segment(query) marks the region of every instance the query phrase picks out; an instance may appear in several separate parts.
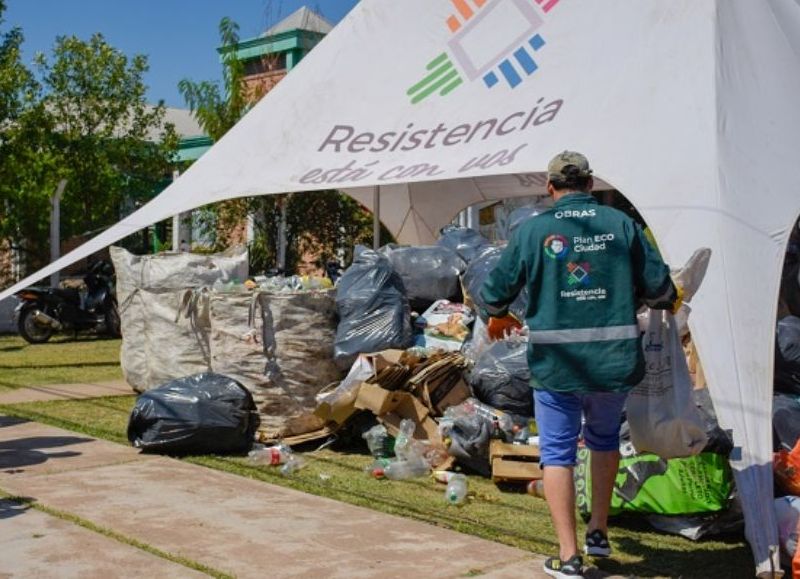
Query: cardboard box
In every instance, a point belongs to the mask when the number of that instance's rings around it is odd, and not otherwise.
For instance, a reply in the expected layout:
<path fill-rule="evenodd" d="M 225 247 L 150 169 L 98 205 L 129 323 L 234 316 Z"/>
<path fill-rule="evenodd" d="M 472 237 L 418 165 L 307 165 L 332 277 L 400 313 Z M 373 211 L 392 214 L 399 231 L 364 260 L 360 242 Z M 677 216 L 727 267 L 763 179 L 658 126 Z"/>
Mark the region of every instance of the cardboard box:
<path fill-rule="evenodd" d="M 516 445 L 503 442 L 499 440 L 491 440 L 489 452 L 492 471 L 492 481 L 497 482 L 525 482 L 534 479 L 540 479 L 543 475 L 539 463 L 540 454 L 538 446 L 532 445 Z"/>
<path fill-rule="evenodd" d="M 377 416 L 384 415 L 397 407 L 408 394 L 401 391 L 389 391 L 375 384 L 362 383 L 355 401 L 355 406 L 357 409 L 368 410 Z"/>
<path fill-rule="evenodd" d="M 436 384 L 432 390 L 431 385 L 425 384 L 423 390 L 424 392 L 423 397 L 428 401 L 430 401 L 430 405 L 437 415 L 443 415 L 444 411 L 449 407 L 458 405 L 464 401 L 472 395 L 471 389 L 460 377 L 455 384 L 449 386 L 445 383 Z"/>

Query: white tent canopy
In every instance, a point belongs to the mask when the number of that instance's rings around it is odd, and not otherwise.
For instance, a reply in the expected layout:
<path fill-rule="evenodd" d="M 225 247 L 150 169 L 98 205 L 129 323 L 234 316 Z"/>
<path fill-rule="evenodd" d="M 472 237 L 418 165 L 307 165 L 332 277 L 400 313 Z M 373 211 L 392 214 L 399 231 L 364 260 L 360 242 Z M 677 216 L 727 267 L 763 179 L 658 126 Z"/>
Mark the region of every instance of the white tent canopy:
<path fill-rule="evenodd" d="M 399 243 L 412 245 L 431 244 L 438 238 L 438 232 L 452 221 L 461 210 L 472 205 L 516 197 L 546 196 L 546 173 L 530 173 L 526 174 L 513 174 L 408 183 L 345 189 L 345 192 L 372 211 L 376 190 L 380 197 L 379 213 L 383 223 Z M 605 190 L 613 188 L 599 178 L 595 180 L 595 190 Z"/>
<path fill-rule="evenodd" d="M 693 330 L 721 424 L 733 431 L 737 452 L 733 464 L 747 519 L 747 533 L 761 574 L 770 571 L 769 550 L 777 541 L 772 495 L 770 423 L 774 329 L 780 270 L 790 228 L 800 211 L 800 105 L 800 4 L 795 0 L 609 0 L 602 2 L 543 0 L 406 0 L 402 2 L 363 1 L 290 75 L 184 175 L 151 203 L 94 239 L 4 293 L 1 297 L 145 226 L 206 203 L 243 196 L 324 189 L 385 188 L 387 194 L 408 195 L 415 183 L 437 181 L 428 197 L 415 206 L 417 238 L 427 240 L 439 223 L 427 223 L 427 207 L 452 204 L 452 216 L 493 182 L 542 171 L 552 154 L 567 148 L 585 152 L 599 176 L 627 196 L 645 216 L 669 261 L 681 264 L 700 246 L 714 251 L 706 282 L 694 302 Z"/>

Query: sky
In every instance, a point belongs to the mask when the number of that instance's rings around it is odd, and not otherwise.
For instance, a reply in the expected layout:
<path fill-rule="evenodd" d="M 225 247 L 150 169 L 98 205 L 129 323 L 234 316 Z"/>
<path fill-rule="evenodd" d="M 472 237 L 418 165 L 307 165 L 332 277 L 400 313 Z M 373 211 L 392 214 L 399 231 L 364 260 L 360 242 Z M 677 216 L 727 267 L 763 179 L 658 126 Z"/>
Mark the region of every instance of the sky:
<path fill-rule="evenodd" d="M 149 87 L 148 100 L 153 103 L 163 100 L 170 107 L 187 108 L 176 86 L 184 77 L 196 81 L 221 80 L 221 69 L 216 49 L 219 45 L 218 23 L 226 16 L 239 23 L 241 40 L 254 37 L 304 5 L 322 14 L 326 19 L 335 24 L 346 15 L 358 0 L 7 0 L 7 10 L 1 31 L 18 25 L 24 33 L 23 58 L 29 66 L 36 52 L 50 54 L 57 35 L 74 35 L 85 40 L 98 31 L 102 33 L 110 44 L 128 55 L 141 54 L 148 56 L 150 70 L 144 78 Z"/>

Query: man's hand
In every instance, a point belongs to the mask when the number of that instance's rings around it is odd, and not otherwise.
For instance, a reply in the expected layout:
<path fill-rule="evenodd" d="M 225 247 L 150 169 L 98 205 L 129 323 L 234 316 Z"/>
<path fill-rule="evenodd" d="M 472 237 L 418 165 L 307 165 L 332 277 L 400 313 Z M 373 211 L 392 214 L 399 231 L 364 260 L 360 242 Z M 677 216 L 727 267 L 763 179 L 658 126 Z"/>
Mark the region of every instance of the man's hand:
<path fill-rule="evenodd" d="M 520 331 L 522 328 L 522 324 L 516 317 L 511 314 L 508 314 L 502 318 L 490 317 L 487 327 L 487 330 L 490 340 L 495 341 L 504 339 L 514 331 Z"/>

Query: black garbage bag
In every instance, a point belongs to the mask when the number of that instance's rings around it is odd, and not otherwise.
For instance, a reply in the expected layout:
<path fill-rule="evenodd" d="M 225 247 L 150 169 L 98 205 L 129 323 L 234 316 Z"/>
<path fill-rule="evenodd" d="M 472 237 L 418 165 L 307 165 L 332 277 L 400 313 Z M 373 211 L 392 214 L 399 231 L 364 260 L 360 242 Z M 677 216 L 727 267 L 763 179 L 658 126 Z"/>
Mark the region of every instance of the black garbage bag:
<path fill-rule="evenodd" d="M 353 263 L 342 276 L 337 286 L 336 306 L 340 320 L 337 329 L 334 348 L 334 356 L 337 364 L 342 368 L 349 368 L 359 353 L 370 353 L 392 348 L 403 349 L 411 346 L 413 339 L 409 304 L 402 279 L 395 271 L 387 258 L 360 245 L 356 250 Z"/>
<path fill-rule="evenodd" d="M 491 344 L 478 358 L 467 379 L 476 397 L 481 401 L 495 408 L 508 413 L 520 420 L 534 415 L 532 390 L 530 384 L 530 372 L 527 359 L 527 343 L 498 341 Z"/>
<path fill-rule="evenodd" d="M 478 314 L 483 315 L 486 304 L 481 296 L 480 291 L 484 283 L 499 261 L 504 247 L 496 246 L 485 250 L 468 265 L 463 277 L 464 291 L 474 305 Z M 527 289 L 523 288 L 516 300 L 511 305 L 509 309 L 520 321 L 525 320 L 525 314 L 529 301 Z"/>
<path fill-rule="evenodd" d="M 774 390 L 792 394 L 800 394 L 800 317 L 794 316 L 787 316 L 778 321 L 776 332 L 775 375 Z"/>
<path fill-rule="evenodd" d="M 476 414 L 456 418 L 449 434 L 451 442 L 447 452 L 458 460 L 460 464 L 484 476 L 491 476 L 491 468 L 489 460 L 489 446 L 493 425 L 490 419 Z"/>
<path fill-rule="evenodd" d="M 247 449 L 251 444 L 259 424 L 257 409 L 251 394 L 242 384 L 224 375 L 212 373 L 201 373 L 168 382 L 139 396 L 129 418 L 127 433 L 129 441 L 136 447 L 144 451 L 175 455 L 237 452 Z"/>
<path fill-rule="evenodd" d="M 442 230 L 441 237 L 437 240 L 437 245 L 448 248 L 456 252 L 467 265 L 482 253 L 485 249 L 492 247 L 490 241 L 474 229 L 454 226 L 450 226 Z"/>
<path fill-rule="evenodd" d="M 773 398 L 772 420 L 773 434 L 774 450 L 792 450 L 800 437 L 800 397 L 794 394 L 776 393 Z"/>
<path fill-rule="evenodd" d="M 460 303 L 462 296 L 459 276 L 464 272 L 466 265 L 456 252 L 446 247 L 432 246 L 409 247 L 390 244 L 381 248 L 380 252 L 389 259 L 394 269 L 402 279 L 411 307 L 417 311 L 423 312 L 434 302 L 440 299 L 446 299 Z"/>

